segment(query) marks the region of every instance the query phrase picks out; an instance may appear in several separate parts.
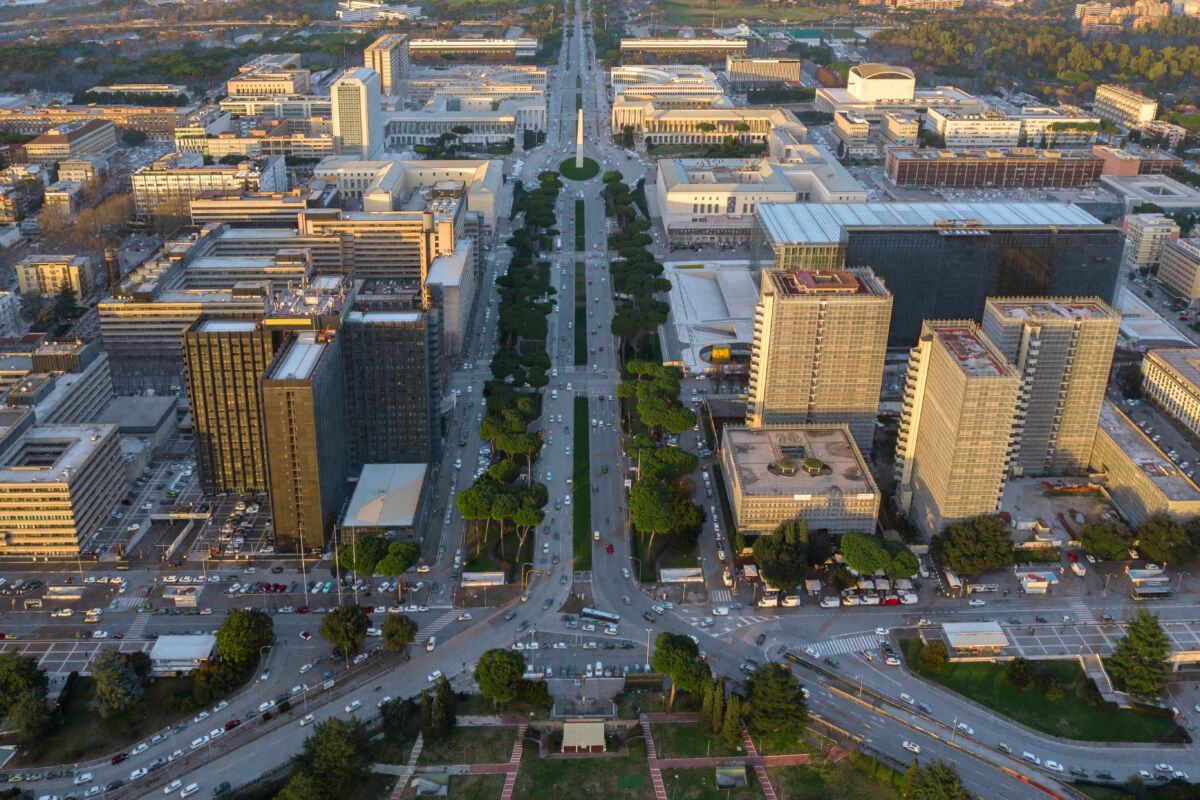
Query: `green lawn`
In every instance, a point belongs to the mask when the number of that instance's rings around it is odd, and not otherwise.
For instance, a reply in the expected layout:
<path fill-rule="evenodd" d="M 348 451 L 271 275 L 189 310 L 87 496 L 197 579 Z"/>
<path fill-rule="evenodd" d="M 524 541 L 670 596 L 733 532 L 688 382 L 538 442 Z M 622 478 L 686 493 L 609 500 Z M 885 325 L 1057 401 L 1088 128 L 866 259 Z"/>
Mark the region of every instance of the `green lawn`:
<path fill-rule="evenodd" d="M 760 783 L 753 769 L 746 768 L 747 788 L 729 789 L 719 789 L 716 784 L 716 772 L 714 768 L 705 769 L 663 770 L 662 775 L 664 787 L 668 798 L 675 800 L 755 800 L 764 796 Z"/>
<path fill-rule="evenodd" d="M 835 764 L 823 761 L 805 766 L 768 767 L 766 771 L 779 798 L 819 798 L 823 800 L 859 800 L 864 797 L 873 800 L 899 800 L 899 796 L 892 788 L 857 769 L 847 759 Z M 892 774 L 888 770 L 884 777 L 889 780 Z"/>
<path fill-rule="evenodd" d="M 644 743 L 640 735 L 629 742 L 629 756 L 616 758 L 541 759 L 535 746 L 525 746 L 513 796 L 525 800 L 561 800 L 565 798 L 588 798 L 592 800 L 652 800 L 655 796 L 650 778 Z"/>
<path fill-rule="evenodd" d="M 576 169 L 574 155 L 560 163 L 559 168 L 559 172 L 563 177 L 571 180 L 580 181 L 588 180 L 599 174 L 600 170 L 599 164 L 595 160 L 585 157 L 583 160 L 583 165 L 582 169 Z"/>
<path fill-rule="evenodd" d="M 164 701 L 176 692 L 192 690 L 191 678 L 159 677 L 148 687 L 142 700 L 131 709 L 105 720 L 88 707 L 95 694 L 95 681 L 89 677 L 81 677 L 64 714 L 63 724 L 53 730 L 39 746 L 14 758 L 11 767 L 69 763 L 83 761 L 128 747 L 191 715 L 169 710 Z"/>
<path fill-rule="evenodd" d="M 493 764 L 506 762 L 510 758 L 515 740 L 516 727 L 467 727 L 459 726 L 444 739 L 425 742 L 417 761 L 418 765 L 451 764 Z"/>
<path fill-rule="evenodd" d="M 575 248 L 576 252 L 582 252 L 586 251 L 586 233 L 585 216 L 586 205 L 584 199 L 575 199 Z"/>
<path fill-rule="evenodd" d="M 573 484 L 574 494 L 573 531 L 574 571 L 589 571 L 592 565 L 592 543 L 590 505 L 591 490 L 590 485 L 590 466 L 589 417 L 588 398 L 576 396 L 574 400 L 573 436 L 574 440 L 573 460 L 574 464 Z"/>
<path fill-rule="evenodd" d="M 687 758 L 713 756 L 729 756 L 739 754 L 739 750 L 728 746 L 720 735 L 709 733 L 694 723 L 673 723 L 669 724 L 655 724 L 651 726 L 657 754 L 659 758 Z"/>
<path fill-rule="evenodd" d="M 574 330 L 574 365 L 579 366 L 586 365 L 588 361 L 586 305 L 587 300 L 586 289 L 586 268 L 584 262 L 576 262 L 574 271 L 575 279 Z"/>
<path fill-rule="evenodd" d="M 1127 709 L 1103 710 L 1084 701 L 1081 690 L 1087 680 L 1078 661 L 1033 661 L 1035 671 L 1049 675 L 1065 687 L 1063 699 L 1051 701 L 1035 688 L 1021 691 L 1004 678 L 1005 665 L 988 662 L 951 663 L 936 673 L 921 667 L 917 657 L 922 646 L 918 639 L 906 639 L 901 642 L 908 666 L 923 676 L 1036 730 L 1060 737 L 1085 741 L 1178 742 L 1180 729 L 1170 720 Z"/>

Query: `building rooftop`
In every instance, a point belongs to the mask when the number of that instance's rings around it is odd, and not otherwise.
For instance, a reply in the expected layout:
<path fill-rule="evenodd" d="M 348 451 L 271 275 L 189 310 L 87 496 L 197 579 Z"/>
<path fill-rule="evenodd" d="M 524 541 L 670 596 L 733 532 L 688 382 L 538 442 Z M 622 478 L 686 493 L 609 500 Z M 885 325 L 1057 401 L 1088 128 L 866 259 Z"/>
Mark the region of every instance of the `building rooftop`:
<path fill-rule="evenodd" d="M 1107 398 L 1101 408 L 1099 425 L 1133 463 L 1137 465 L 1168 501 L 1200 502 L 1200 489 L 1155 445 L 1153 441 Z"/>
<path fill-rule="evenodd" d="M 944 324 L 935 323 L 926 323 L 934 335 L 958 361 L 960 367 L 967 375 L 979 377 L 994 377 L 1013 375 L 1013 369 L 1000 354 L 980 337 L 977 330 L 973 325 L 969 328 L 952 323 Z"/>
<path fill-rule="evenodd" d="M 123 434 L 149 435 L 159 428 L 169 415 L 174 414 L 178 400 L 174 395 L 156 396 L 140 396 L 115 396 L 109 403 L 96 417 L 96 421 L 117 425 Z"/>
<path fill-rule="evenodd" d="M 793 272 L 779 271 L 772 271 L 768 273 L 777 292 L 783 295 L 847 294 L 863 294 L 880 293 L 878 284 L 868 284 L 851 271 L 845 270 L 802 270 Z"/>
<path fill-rule="evenodd" d="M 1162 361 L 1174 370 L 1176 377 L 1189 384 L 1192 392 L 1200 392 L 1200 348 L 1192 348 L 1180 347 L 1178 348 L 1154 348 L 1147 351 L 1147 356 L 1152 356 Z"/>
<path fill-rule="evenodd" d="M 723 447 L 730 451 L 742 490 L 746 495 L 756 497 L 779 497 L 803 500 L 811 496 L 839 495 L 860 497 L 878 495 L 878 490 L 846 425 L 812 425 L 808 426 L 768 426 L 760 428 L 729 426 L 725 427 Z M 793 462 L 794 474 L 788 474 L 777 466 L 782 459 Z M 806 469 L 808 459 L 818 459 L 822 464 L 811 472 Z"/>
<path fill-rule="evenodd" d="M 467 271 L 467 258 L 471 251 L 472 240 L 463 238 L 456 241 L 454 253 L 438 255 L 431 263 L 426 279 L 426 284 L 438 284 L 446 286 L 456 286 L 461 283 L 463 274 Z"/>
<path fill-rule="evenodd" d="M 91 457 L 105 437 L 117 434 L 117 426 L 109 424 L 62 424 L 31 427 L 24 436 L 5 456 L 4 462 L 0 466 L 0 484 L 27 483 L 37 482 L 46 484 L 70 481 L 75 471 Z"/>
<path fill-rule="evenodd" d="M 951 650 L 977 648 L 1000 648 L 1007 647 L 1010 643 L 1007 636 L 998 622 L 990 621 L 976 621 L 978 622 L 942 623 L 941 626 Z"/>
<path fill-rule="evenodd" d="M 402 463 L 398 464 L 365 464 L 343 519 L 343 527 L 412 527 L 427 468 L 424 463 Z"/>
<path fill-rule="evenodd" d="M 267 377 L 273 380 L 304 380 L 310 377 L 329 345 L 315 332 L 302 332 L 293 339 L 281 355 L 274 368 Z"/>
<path fill-rule="evenodd" d="M 889 153 L 894 159 L 904 161 L 941 161 L 975 159 L 1000 160 L 1032 159 L 1074 161 L 1099 161 L 1100 157 L 1087 151 L 1077 150 L 1041 150 L 1033 148 L 1013 148 L 1005 150 L 976 150 L 964 149 L 948 150 L 947 149 L 890 149 Z"/>
<path fill-rule="evenodd" d="M 1018 299 L 992 298 L 987 302 L 1003 316 L 1018 319 L 1081 319 L 1117 316 L 1116 312 L 1102 300 L 1089 298 L 1067 299 L 1048 298 L 1044 299 Z"/>
<path fill-rule="evenodd" d="M 1074 204 L 1052 202 L 935 202 L 931 203 L 818 203 L 766 204 L 756 207 L 756 213 L 773 241 L 777 243 L 839 243 L 846 228 L 856 227 L 909 228 L 944 228 L 950 231 L 956 227 L 1009 228 L 1061 226 L 1072 227 L 1109 227 Z"/>

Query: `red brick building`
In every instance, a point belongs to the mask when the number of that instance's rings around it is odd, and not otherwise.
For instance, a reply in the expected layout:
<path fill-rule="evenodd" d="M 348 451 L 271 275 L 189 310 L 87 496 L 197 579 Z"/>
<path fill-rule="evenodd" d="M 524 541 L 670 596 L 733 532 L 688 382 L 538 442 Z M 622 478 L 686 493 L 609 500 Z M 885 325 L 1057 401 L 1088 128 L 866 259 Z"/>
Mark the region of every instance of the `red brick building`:
<path fill-rule="evenodd" d="M 1034 188 L 1053 187 L 1072 188 L 1096 185 L 1103 171 L 1104 162 L 1101 157 L 1084 152 L 1028 149 L 968 151 L 899 149 L 889 148 L 885 163 L 886 174 L 896 185 L 907 186 L 962 188 Z"/>

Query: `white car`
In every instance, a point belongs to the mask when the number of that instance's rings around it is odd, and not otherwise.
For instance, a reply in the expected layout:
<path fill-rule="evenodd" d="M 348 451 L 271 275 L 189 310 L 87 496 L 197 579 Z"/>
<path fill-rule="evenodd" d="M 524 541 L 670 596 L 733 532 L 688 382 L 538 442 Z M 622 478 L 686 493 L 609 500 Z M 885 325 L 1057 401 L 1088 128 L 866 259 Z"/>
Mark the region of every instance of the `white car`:
<path fill-rule="evenodd" d="M 191 749 L 195 750 L 209 743 L 210 739 L 209 735 L 204 735 L 195 739 L 191 743 Z"/>
<path fill-rule="evenodd" d="M 228 701 L 221 700 L 213 709 L 213 713 L 218 713 L 229 705 Z"/>
<path fill-rule="evenodd" d="M 981 599 L 971 599 L 968 604 L 969 606 L 974 607 L 981 607 L 986 605 L 985 601 Z"/>
<path fill-rule="evenodd" d="M 817 659 L 821 657 L 820 652 L 810 645 L 805 647 L 804 650 L 805 653 L 812 658 Z"/>
<path fill-rule="evenodd" d="M 299 720 L 299 726 L 303 727 L 313 723 L 316 720 L 312 714 L 306 714 L 303 718 Z"/>
<path fill-rule="evenodd" d="M 134 770 L 130 773 L 129 778 L 131 782 L 135 781 L 148 774 L 148 768 L 143 767 Z"/>
<path fill-rule="evenodd" d="M 193 719 L 193 723 L 197 724 L 208 718 L 210 715 L 208 711 L 202 711 L 196 715 Z"/>
<path fill-rule="evenodd" d="M 79 786 L 90 782 L 94 779 L 92 773 L 88 772 L 77 775 L 74 779 L 74 785 Z"/>
<path fill-rule="evenodd" d="M 903 741 L 902 746 L 905 749 L 915 754 L 918 754 L 922 751 L 919 745 L 913 742 L 907 741 Z"/>
<path fill-rule="evenodd" d="M 344 707 L 345 713 L 350 714 L 362 706 L 361 701 L 355 700 L 350 703 Z"/>
<path fill-rule="evenodd" d="M 182 788 L 183 784 L 182 780 L 177 779 L 168 784 L 163 790 L 163 795 L 169 795 Z"/>
<path fill-rule="evenodd" d="M 303 674 L 307 672 L 313 668 L 313 665 L 310 663 L 306 663 L 299 668 L 299 674 Z"/>
<path fill-rule="evenodd" d="M 958 730 L 969 735 L 973 735 L 974 733 L 973 728 L 964 722 L 960 722 L 957 726 Z"/>
<path fill-rule="evenodd" d="M 267 700 L 260 704 L 258 709 L 259 713 L 264 713 L 272 708 L 275 704 L 275 700 Z"/>
<path fill-rule="evenodd" d="M 383 697 L 377 704 L 377 708 L 380 708 L 387 703 L 391 702 L 393 698 L 389 695 Z"/>
<path fill-rule="evenodd" d="M 890 632 L 888 628 L 884 627 L 878 627 L 874 630 L 876 635 L 885 637 L 889 635 Z"/>
<path fill-rule="evenodd" d="M 149 748 L 149 744 L 145 742 L 139 744 L 131 751 L 131 755 L 137 755 L 145 751 Z"/>
<path fill-rule="evenodd" d="M 1050 770 L 1058 772 L 1062 772 L 1064 768 L 1062 764 L 1058 762 L 1050 760 L 1045 760 L 1045 767 Z"/>
<path fill-rule="evenodd" d="M 435 670 L 427 676 L 427 682 L 431 684 L 436 683 L 440 680 L 442 676 L 442 672 L 439 670 Z"/>
<path fill-rule="evenodd" d="M 729 616 L 729 611 L 728 607 L 723 606 L 720 606 L 713 608 L 712 613 L 715 616 Z"/>

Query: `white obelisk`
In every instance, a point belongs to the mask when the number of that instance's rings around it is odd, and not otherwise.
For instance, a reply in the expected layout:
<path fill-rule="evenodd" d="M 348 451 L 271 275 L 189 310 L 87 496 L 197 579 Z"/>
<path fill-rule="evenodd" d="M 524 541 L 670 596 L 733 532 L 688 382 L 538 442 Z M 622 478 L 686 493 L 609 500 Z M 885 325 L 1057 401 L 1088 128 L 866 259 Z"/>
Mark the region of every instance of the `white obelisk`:
<path fill-rule="evenodd" d="M 575 158 L 575 169 L 582 170 L 584 163 L 583 145 L 584 141 L 583 112 L 581 108 L 577 113 L 577 133 L 576 140 L 577 150 Z"/>

